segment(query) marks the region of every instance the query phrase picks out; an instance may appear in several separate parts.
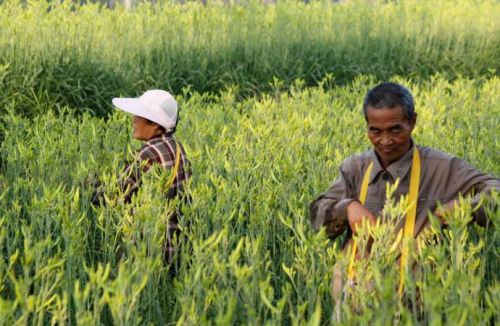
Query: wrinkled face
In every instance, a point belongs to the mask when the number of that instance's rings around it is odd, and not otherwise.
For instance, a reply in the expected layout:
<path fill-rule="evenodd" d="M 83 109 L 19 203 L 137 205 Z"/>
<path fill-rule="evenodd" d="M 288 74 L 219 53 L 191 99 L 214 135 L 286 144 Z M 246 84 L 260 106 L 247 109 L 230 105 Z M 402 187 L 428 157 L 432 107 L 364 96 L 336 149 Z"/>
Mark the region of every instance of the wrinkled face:
<path fill-rule="evenodd" d="M 414 119 L 410 122 L 404 115 L 403 107 L 398 106 L 394 108 L 377 108 L 367 107 L 366 116 L 367 114 L 368 136 L 381 160 L 384 168 L 404 155 L 410 149 L 411 143 L 411 134 L 416 122 L 416 113 Z"/>
<path fill-rule="evenodd" d="M 157 136 L 161 134 L 161 127 L 157 124 L 146 119 L 138 116 L 133 116 L 133 137 L 136 139 L 146 141 Z"/>

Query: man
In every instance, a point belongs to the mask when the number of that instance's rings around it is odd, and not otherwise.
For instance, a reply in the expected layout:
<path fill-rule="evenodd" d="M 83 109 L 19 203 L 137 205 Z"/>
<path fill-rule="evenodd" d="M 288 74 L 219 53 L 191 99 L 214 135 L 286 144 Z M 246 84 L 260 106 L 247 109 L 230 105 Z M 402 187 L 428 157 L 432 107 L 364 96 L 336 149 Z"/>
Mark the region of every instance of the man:
<path fill-rule="evenodd" d="M 310 206 L 310 218 L 314 229 L 326 228 L 327 236 L 332 240 L 347 231 L 345 247 L 352 235 L 356 233 L 363 220 L 374 223 L 382 211 L 385 202 L 386 184 L 393 184 L 398 178 L 400 182 L 394 196 L 396 200 L 409 193 L 414 158 L 416 154 L 420 160 L 420 174 L 416 182 L 418 195 L 413 232 L 413 237 L 417 236 L 428 223 L 428 214 L 432 212 L 443 219 L 447 211 L 453 209 L 460 195 L 471 195 L 471 205 L 477 205 L 481 194 L 500 189 L 500 180 L 493 176 L 482 173 L 458 158 L 434 149 L 416 145 L 412 140 L 411 135 L 417 120 L 412 96 L 409 90 L 397 83 L 382 83 L 369 91 L 364 101 L 363 110 L 368 129 L 368 136 L 373 146 L 373 150 L 349 157 L 341 165 L 339 177 L 326 192 L 318 197 Z M 333 297 L 338 300 L 341 290 L 342 271 L 337 268 L 334 272 Z M 478 208 L 474 216 L 475 221 L 482 225 L 486 223 L 484 211 Z M 366 196 L 363 205 L 359 200 L 365 175 L 368 169 L 365 192 Z M 404 227 L 404 220 L 397 226 L 398 230 Z M 438 204 L 444 204 L 443 208 L 438 209 Z"/>
<path fill-rule="evenodd" d="M 170 93 L 162 90 L 149 90 L 138 98 L 114 98 L 112 102 L 119 109 L 134 115 L 133 120 L 133 137 L 144 142 L 143 146 L 139 149 L 131 162 L 127 164 L 119 180 L 120 187 L 122 191 L 124 202 L 132 201 L 141 184 L 141 177 L 144 173 L 148 173 L 152 167 L 156 165 L 169 170 L 173 169 L 172 177 L 168 180 L 164 188 L 166 200 L 178 197 L 185 200 L 184 191 L 185 185 L 191 175 L 190 165 L 183 147 L 173 136 L 177 127 L 178 117 L 178 107 L 177 103 Z M 180 232 L 178 225 L 178 220 L 181 216 L 178 207 L 175 213 L 168 217 L 166 240 L 164 244 L 164 259 L 168 264 L 172 263 L 177 249 L 174 243 Z M 97 196 L 94 201 L 98 200 Z"/>

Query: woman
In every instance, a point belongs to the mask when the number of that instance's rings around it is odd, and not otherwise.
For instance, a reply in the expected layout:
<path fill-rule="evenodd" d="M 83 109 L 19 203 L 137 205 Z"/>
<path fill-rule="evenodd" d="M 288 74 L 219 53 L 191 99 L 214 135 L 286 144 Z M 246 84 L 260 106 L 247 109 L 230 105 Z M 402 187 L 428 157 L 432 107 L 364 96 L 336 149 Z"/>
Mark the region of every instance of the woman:
<path fill-rule="evenodd" d="M 124 194 L 125 201 L 130 202 L 140 186 L 141 182 L 141 175 L 148 172 L 154 164 L 166 169 L 174 169 L 172 177 L 165 186 L 166 198 L 171 199 L 182 195 L 186 184 L 191 175 L 190 164 L 186 157 L 185 151 L 182 145 L 174 139 L 173 135 L 176 129 L 178 118 L 178 108 L 177 103 L 170 93 L 162 90 L 149 90 L 138 98 L 114 98 L 112 102 L 119 109 L 134 115 L 133 120 L 133 137 L 144 142 L 143 146 L 139 149 L 133 162 L 127 165 L 120 179 L 120 185 Z M 173 240 L 180 232 L 178 225 L 179 209 L 169 218 L 164 249 L 164 258 L 169 264 L 173 262 L 173 258 L 176 251 Z"/>

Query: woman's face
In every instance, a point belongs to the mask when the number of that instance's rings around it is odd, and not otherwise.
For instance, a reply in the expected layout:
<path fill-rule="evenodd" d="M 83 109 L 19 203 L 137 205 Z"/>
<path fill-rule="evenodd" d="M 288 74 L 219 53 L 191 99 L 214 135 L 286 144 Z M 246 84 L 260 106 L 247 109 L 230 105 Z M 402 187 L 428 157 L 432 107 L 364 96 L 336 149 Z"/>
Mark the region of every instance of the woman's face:
<path fill-rule="evenodd" d="M 133 137 L 138 140 L 147 141 L 161 134 L 162 133 L 161 128 L 159 125 L 144 118 L 137 116 L 133 116 Z"/>

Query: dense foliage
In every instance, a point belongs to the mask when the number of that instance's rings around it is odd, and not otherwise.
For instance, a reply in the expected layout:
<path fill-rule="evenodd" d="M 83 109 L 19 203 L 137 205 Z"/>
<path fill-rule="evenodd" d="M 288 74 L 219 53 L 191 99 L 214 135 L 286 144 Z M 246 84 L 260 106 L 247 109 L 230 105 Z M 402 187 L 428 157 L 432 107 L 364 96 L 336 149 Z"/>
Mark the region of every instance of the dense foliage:
<path fill-rule="evenodd" d="M 87 114 L 76 116 L 70 111 L 43 114 L 33 119 L 19 116 L 14 109 L 3 117 L 5 139 L 0 148 L 3 163 L 0 182 L 0 324 L 109 324 L 124 325 L 177 323 L 182 324 L 312 324 L 328 323 L 332 312 L 332 303 L 329 295 L 332 265 L 346 259 L 324 235 L 312 233 L 307 216 L 308 203 L 337 177 L 339 163 L 349 155 L 369 148 L 361 110 L 362 96 L 376 80 L 362 76 L 344 87 L 304 88 L 297 82 L 288 93 L 278 93 L 237 101 L 233 90 L 222 92 L 220 96 L 192 93 L 179 98 L 183 109 L 177 137 L 186 145 L 195 173 L 189 189 L 194 203 L 184 210 L 183 229 L 188 242 L 175 279 L 161 261 L 161 245 L 167 213 L 172 207 L 162 199 L 158 177 L 149 178 L 132 204 L 124 205 L 116 191 L 116 177 L 124 161 L 139 144 L 131 140 L 130 117 L 116 111 L 107 121 Z M 486 229 L 468 224 L 472 208 L 465 203 L 449 218 L 450 228 L 443 232 L 434 227 L 431 244 L 413 255 L 421 269 L 417 277 L 408 277 L 406 299 L 400 302 L 395 291 L 398 275 L 391 235 L 390 226 L 374 230 L 375 243 L 373 259 L 369 265 L 358 264 L 359 283 L 371 280 L 377 285 L 370 294 L 360 285 L 351 297 L 360 311 L 355 314 L 345 305 L 343 324 L 348 325 L 355 323 L 384 325 L 396 322 L 462 325 L 497 324 L 500 301 L 498 278 L 499 211 L 489 211 L 490 226 Z M 414 136 L 416 141 L 463 157 L 482 170 L 500 175 L 498 132 L 500 112 L 500 80 L 496 78 L 481 80 L 459 79 L 451 83 L 441 77 L 417 84 L 408 79 L 396 78 L 413 89 L 420 119 Z M 107 184 L 106 206 L 91 207 L 92 182 L 97 178 Z M 404 204 L 392 203 L 385 211 L 395 218 L 401 215 Z"/>
<path fill-rule="evenodd" d="M 0 1 L 0 325 L 70 324 L 93 325 L 304 324 L 329 324 L 334 309 L 330 294 L 332 266 L 347 261 L 336 243 L 310 229 L 307 205 L 338 176 L 338 167 L 344 158 L 370 148 L 361 111 L 362 96 L 379 81 L 390 79 L 408 86 L 416 97 L 418 117 L 415 141 L 453 154 L 494 175 L 500 175 L 500 77 L 500 4 L 496 1 L 350 1 L 346 3 L 278 1 L 277 5 L 264 5 L 256 1 L 212 1 L 206 6 L 193 2 L 156 1 L 128 11 L 120 7 L 110 10 L 98 5 L 76 6 L 74 1 Z M 363 250 L 368 231 L 375 240 L 371 262 L 357 263 L 358 284 L 343 307 L 342 324 L 449 324 L 454 325 L 499 324 L 499 194 L 484 202 L 490 223 L 486 229 L 469 223 L 473 208 L 463 198 L 459 209 L 449 216 L 450 227 L 442 231 L 436 224 L 418 240 L 419 249 L 411 253 L 418 269 L 408 275 L 404 300 L 397 297 L 398 272 L 393 223 L 360 233 L 359 245 Z M 130 116 L 111 110 L 111 97 L 137 95 L 153 87 L 173 91 L 181 105 L 181 121 L 176 136 L 185 145 L 195 173 L 189 188 L 193 205 L 184 207 L 182 253 L 175 276 L 161 259 L 166 218 L 177 203 L 163 200 L 164 173 L 156 170 L 146 176 L 141 190 L 130 205 L 122 202 L 116 178 L 140 144 L 131 137 Z M 407 203 L 390 201 L 383 213 L 395 219 L 402 217 Z M 107 188 L 102 206 L 90 204 L 97 180 Z"/>
<path fill-rule="evenodd" d="M 239 98 L 276 90 L 276 80 L 281 81 L 280 89 L 287 89 L 298 78 L 313 87 L 327 75 L 334 76 L 334 83 L 347 84 L 360 74 L 371 75 L 380 80 L 399 75 L 421 80 L 439 73 L 449 80 L 458 77 L 498 76 L 500 65 L 500 6 L 497 1 L 359 1 L 339 4 L 323 1 L 304 3 L 297 1 L 278 1 L 277 5 L 265 6 L 256 1 L 243 1 L 230 5 L 215 1 L 206 6 L 193 2 L 181 5 L 168 2 L 162 5 L 143 4 L 131 12 L 120 8 L 111 10 L 95 5 L 76 7 L 73 2 L 33 1 L 21 6 L 18 1 L 5 1 L 0 7 L 0 113 L 10 106 L 22 114 L 31 115 L 66 105 L 77 111 L 89 110 L 102 116 L 111 109 L 110 98 L 117 95 L 134 96 L 149 88 L 163 88 L 178 93 L 186 86 L 196 91 L 216 93 L 234 85 Z"/>

